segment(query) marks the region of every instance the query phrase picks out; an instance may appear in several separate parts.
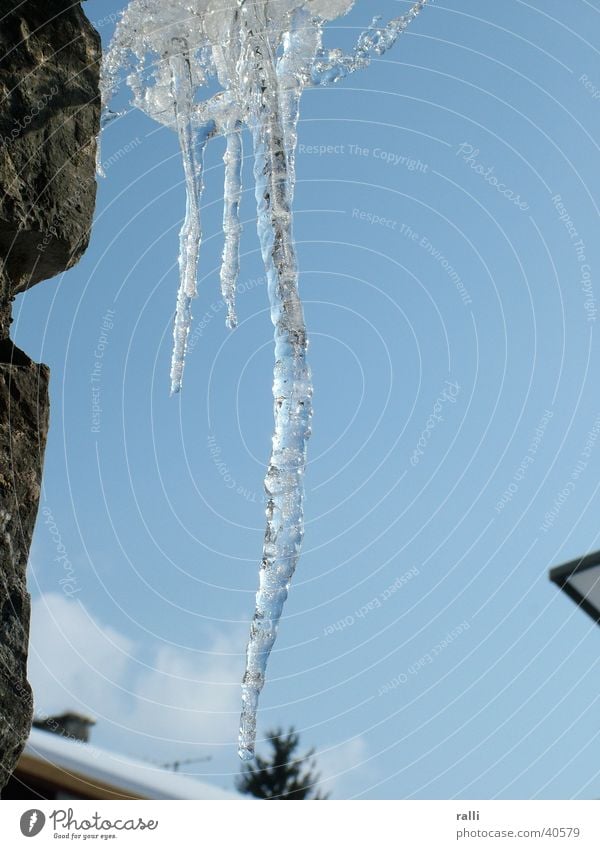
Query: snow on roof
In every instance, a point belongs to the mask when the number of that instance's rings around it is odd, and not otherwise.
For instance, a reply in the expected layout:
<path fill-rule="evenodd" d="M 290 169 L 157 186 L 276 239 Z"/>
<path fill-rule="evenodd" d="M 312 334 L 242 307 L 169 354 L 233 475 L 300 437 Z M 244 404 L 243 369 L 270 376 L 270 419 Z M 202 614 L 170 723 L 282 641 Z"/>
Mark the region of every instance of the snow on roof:
<path fill-rule="evenodd" d="M 249 798 L 240 795 L 142 761 L 138 761 L 91 745 L 33 728 L 23 753 L 44 763 L 52 764 L 67 773 L 82 777 L 93 786 L 94 781 L 101 782 L 136 796 L 149 799 L 228 800 L 240 800 Z"/>

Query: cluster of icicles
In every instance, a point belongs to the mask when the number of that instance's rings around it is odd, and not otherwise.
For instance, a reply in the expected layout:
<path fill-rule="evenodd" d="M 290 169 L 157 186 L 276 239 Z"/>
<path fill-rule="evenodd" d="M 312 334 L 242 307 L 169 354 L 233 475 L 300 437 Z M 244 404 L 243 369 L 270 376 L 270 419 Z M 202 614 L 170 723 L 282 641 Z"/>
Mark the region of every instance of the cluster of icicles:
<path fill-rule="evenodd" d="M 266 666 L 299 556 L 303 535 L 303 478 L 311 421 L 312 376 L 306 359 L 307 337 L 298 287 L 298 273 L 292 225 L 292 209 L 300 96 L 305 87 L 331 84 L 368 65 L 372 58 L 388 50 L 428 1 L 418 0 L 406 13 L 384 25 L 375 18 L 349 53 L 322 47 L 323 24 L 349 11 L 355 0 L 132 0 L 122 15 L 103 65 L 104 123 L 116 116 L 108 107 L 124 70 L 136 107 L 176 132 L 180 141 L 187 193 L 187 209 L 180 235 L 180 284 L 177 299 L 171 372 L 171 392 L 180 391 L 192 316 L 191 305 L 197 293 L 197 272 L 201 239 L 201 206 L 204 148 L 211 137 L 222 135 L 226 140 L 223 229 L 225 238 L 220 279 L 229 329 L 236 326 L 235 295 L 240 264 L 240 204 L 242 188 L 242 130 L 247 129 L 252 140 L 258 232 L 267 279 L 272 322 L 275 328 L 274 407 L 275 426 L 265 486 L 267 523 L 254 617 L 251 626 L 242 691 L 239 754 L 244 761 L 254 756 L 258 699 L 265 680 Z M 205 100 L 199 97 L 206 86 Z"/>

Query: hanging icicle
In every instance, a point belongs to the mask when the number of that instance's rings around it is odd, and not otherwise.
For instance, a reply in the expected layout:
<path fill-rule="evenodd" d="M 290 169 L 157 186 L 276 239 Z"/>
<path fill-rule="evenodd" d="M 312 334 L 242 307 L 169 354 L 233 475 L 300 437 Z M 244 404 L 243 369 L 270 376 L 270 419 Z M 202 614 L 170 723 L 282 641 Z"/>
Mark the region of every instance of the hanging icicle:
<path fill-rule="evenodd" d="M 223 229 L 225 238 L 220 277 L 229 328 L 237 326 L 235 299 L 240 263 L 242 130 L 248 127 L 252 140 L 259 240 L 268 283 L 271 316 L 275 331 L 274 402 L 274 435 L 265 483 L 267 520 L 254 617 L 251 626 L 243 684 L 239 747 L 240 758 L 250 759 L 254 752 L 257 706 L 282 611 L 298 561 L 304 533 L 303 501 L 307 443 L 311 433 L 312 383 L 307 358 L 307 336 L 298 286 L 298 272 L 292 222 L 298 119 L 301 93 L 308 86 L 333 84 L 366 65 L 390 48 L 428 1 L 415 2 L 407 13 L 382 26 L 377 18 L 359 37 L 355 48 L 348 54 L 322 47 L 323 25 L 350 10 L 355 0 L 195 0 L 132 0 L 123 15 L 103 64 L 103 93 L 105 116 L 122 69 L 127 69 L 134 105 L 177 133 L 181 149 L 187 196 L 186 214 L 180 234 L 179 279 L 171 372 L 171 392 L 181 388 L 196 285 L 200 246 L 203 153 L 210 136 L 222 135 L 226 137 Z M 198 101 L 198 93 L 210 77 L 216 77 L 223 90 L 206 101 Z"/>

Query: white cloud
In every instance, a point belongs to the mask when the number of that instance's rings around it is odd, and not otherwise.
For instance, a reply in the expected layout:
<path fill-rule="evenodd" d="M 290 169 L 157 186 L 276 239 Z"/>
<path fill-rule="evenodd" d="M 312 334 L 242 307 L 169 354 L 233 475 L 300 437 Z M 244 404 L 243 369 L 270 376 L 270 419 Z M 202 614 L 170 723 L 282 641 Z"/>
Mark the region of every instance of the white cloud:
<path fill-rule="evenodd" d="M 343 799 L 364 790 L 375 777 L 375 770 L 367 760 L 369 756 L 368 744 L 364 738 L 359 736 L 317 752 L 316 759 L 321 778 L 319 788 L 326 792 L 331 792 L 333 798 Z"/>
<path fill-rule="evenodd" d="M 38 598 L 32 603 L 31 637 L 29 656 L 29 679 L 34 690 L 36 712 L 50 714 L 69 708 L 93 714 L 100 710 L 102 714 L 112 713 L 120 697 L 111 685 L 123 680 L 134 643 L 111 627 L 99 628 L 79 602 L 67 599 L 63 594 L 49 593 Z"/>
<path fill-rule="evenodd" d="M 210 644 L 208 652 L 200 654 L 168 646 L 161 646 L 156 653 L 152 668 L 138 673 L 134 687 L 136 702 L 131 715 L 131 726 L 156 736 L 197 744 L 231 744 L 236 740 L 240 705 L 240 684 L 243 668 L 242 641 L 232 636 L 217 635 Z"/>
<path fill-rule="evenodd" d="M 50 715 L 71 708 L 90 715 L 98 721 L 92 739 L 101 746 L 158 762 L 212 755 L 207 770 L 221 776 L 213 780 L 220 784 L 231 784 L 226 775 L 238 772 L 239 764 L 235 755 L 240 705 L 240 682 L 243 671 L 246 633 L 244 628 L 231 628 L 225 633 L 214 629 L 205 639 L 204 651 L 192 651 L 165 643 L 137 642 L 93 617 L 77 599 L 69 599 L 58 593 L 49 593 L 36 599 L 32 606 L 32 616 L 29 676 L 34 692 L 37 712 Z M 374 778 L 374 771 L 367 761 L 369 753 L 365 738 L 357 737 L 316 752 L 317 765 L 322 777 L 319 787 L 336 798 L 346 798 L 365 789 Z M 190 772 L 203 769 L 190 766 Z"/>
<path fill-rule="evenodd" d="M 34 691 L 36 711 L 43 714 L 53 714 L 69 708 L 91 715 L 99 722 L 92 736 L 98 744 L 161 760 L 202 753 L 201 748 L 211 746 L 235 746 L 240 703 L 240 683 L 244 662 L 245 634 L 240 628 L 224 634 L 213 631 L 201 653 L 162 643 L 138 643 L 93 618 L 79 602 L 51 592 L 35 599 L 32 608 L 29 678 Z"/>

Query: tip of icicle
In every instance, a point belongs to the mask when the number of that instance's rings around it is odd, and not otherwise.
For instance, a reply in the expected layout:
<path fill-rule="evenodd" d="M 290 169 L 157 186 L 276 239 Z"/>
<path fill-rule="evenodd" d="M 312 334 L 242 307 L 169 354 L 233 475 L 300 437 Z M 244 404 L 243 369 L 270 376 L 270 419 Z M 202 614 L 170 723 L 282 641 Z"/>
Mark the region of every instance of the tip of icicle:
<path fill-rule="evenodd" d="M 240 759 L 245 762 L 252 761 L 255 757 L 255 753 L 253 749 L 246 747 L 241 746 L 238 750 L 238 754 Z"/>
<path fill-rule="evenodd" d="M 181 389 L 181 382 L 175 382 L 171 384 L 170 394 L 170 398 L 180 393 Z"/>

